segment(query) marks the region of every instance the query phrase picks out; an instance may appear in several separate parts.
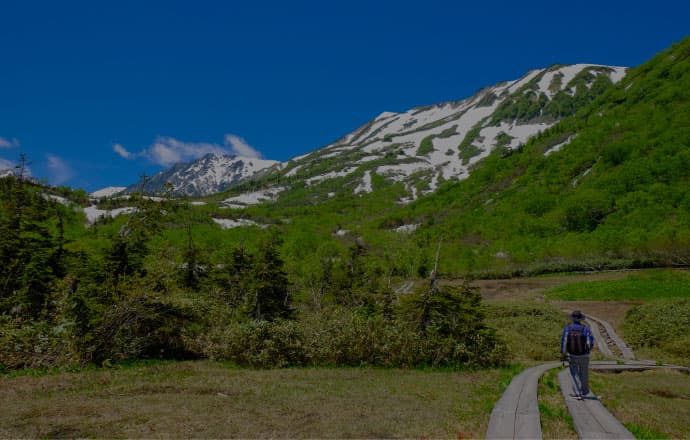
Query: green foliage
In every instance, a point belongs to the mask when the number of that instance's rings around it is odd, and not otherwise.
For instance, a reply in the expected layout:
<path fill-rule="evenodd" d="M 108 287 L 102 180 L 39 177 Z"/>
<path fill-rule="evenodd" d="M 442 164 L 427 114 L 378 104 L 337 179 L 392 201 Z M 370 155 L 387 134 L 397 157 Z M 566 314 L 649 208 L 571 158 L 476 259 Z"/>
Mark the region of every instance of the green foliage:
<path fill-rule="evenodd" d="M 683 298 L 658 300 L 634 307 L 627 312 L 623 327 L 623 331 L 626 341 L 630 343 L 633 348 L 648 348 L 660 351 L 660 358 L 666 357 L 686 365 L 690 362 L 690 336 L 687 330 L 690 325 L 690 296 Z"/>
<path fill-rule="evenodd" d="M 465 166 L 473 156 L 474 157 L 481 153 L 481 150 L 472 143 L 478 139 L 485 120 L 482 120 L 477 124 L 470 130 L 468 132 L 463 140 L 458 147 L 459 154 L 459 158 L 462 159 L 462 162 Z"/>
<path fill-rule="evenodd" d="M 28 368 L 47 368 L 57 365 L 70 365 L 78 363 L 79 359 L 78 353 L 70 338 L 70 330 L 68 326 L 44 320 L 29 320 L 0 314 L 0 370 L 12 370 Z"/>
<path fill-rule="evenodd" d="M 498 98 L 496 94 L 492 92 L 491 92 L 484 94 L 481 99 L 477 102 L 476 106 L 479 107 L 488 107 L 492 105 L 495 101 Z"/>
<path fill-rule="evenodd" d="M 532 301 L 507 301 L 498 303 L 492 303 L 487 306 L 488 325 L 496 329 L 498 335 L 507 345 L 511 357 L 509 361 L 514 362 L 537 361 L 550 361 L 558 358 L 560 349 L 560 339 L 563 323 L 563 313 L 555 306 L 544 303 L 539 304 Z"/>
<path fill-rule="evenodd" d="M 690 298 L 690 273 L 679 271 L 653 270 L 637 274 L 632 274 L 623 279 L 581 282 L 568 284 L 553 288 L 545 292 L 546 296 L 568 301 L 629 301 L 640 300 L 649 301 L 667 298 Z"/>
<path fill-rule="evenodd" d="M 502 131 L 496 136 L 496 148 L 508 146 L 513 138 L 513 137 Z"/>
<path fill-rule="evenodd" d="M 0 261 L 0 313 L 27 314 L 36 318 L 49 310 L 52 284 L 63 271 L 61 258 L 64 253 L 64 227 L 63 218 L 68 215 L 62 207 L 44 197 L 39 187 L 11 176 L 0 179 Z M 58 230 L 53 235 L 53 228 Z"/>
<path fill-rule="evenodd" d="M 562 74 L 554 76 L 549 88 L 554 95 L 550 100 L 544 93 L 537 94 L 537 83 L 546 72 L 539 75 L 522 87 L 501 103 L 493 114 L 491 124 L 498 125 L 502 122 L 522 121 L 527 122 L 540 118 L 547 118 L 554 119 L 573 115 L 580 109 L 593 102 L 611 86 L 611 81 L 607 74 L 611 69 L 604 67 L 590 67 L 581 71 L 562 89 Z"/>
<path fill-rule="evenodd" d="M 653 430 L 651 430 L 634 423 L 628 423 L 624 425 L 634 436 L 637 439 L 651 439 L 649 440 L 666 439 L 671 438 L 664 434 Z"/>
<path fill-rule="evenodd" d="M 434 151 L 433 140 L 436 136 L 430 135 L 422 139 L 422 140 L 416 153 L 417 156 L 423 156 L 428 154 Z"/>
<path fill-rule="evenodd" d="M 269 239 L 261 245 L 258 255 L 254 262 L 250 275 L 250 288 L 244 299 L 244 307 L 250 317 L 255 320 L 271 320 L 290 317 L 291 313 L 289 291 L 289 282 L 283 268 L 283 262 L 278 253 L 279 239 L 276 235 L 272 235 Z"/>
<path fill-rule="evenodd" d="M 400 216 L 435 219 L 422 231 L 434 237 L 447 236 L 454 244 L 442 259 L 442 267 L 455 274 L 481 267 L 481 276 L 547 272 L 557 270 L 589 270 L 597 268 L 687 265 L 690 260 L 690 195 L 688 183 L 690 168 L 680 165 L 690 163 L 690 127 L 686 124 L 690 114 L 690 62 L 688 56 L 690 40 L 686 40 L 643 66 L 632 70 L 620 84 L 613 86 L 599 82 L 586 72 L 569 86 L 577 89 L 576 94 L 591 90 L 582 84 L 607 86 L 590 104 L 577 103 L 578 111 L 530 141 L 522 148 L 505 157 L 493 152 L 473 169 L 469 179 L 443 186 L 432 195 L 402 209 Z M 479 134 L 479 125 L 467 135 L 460 147 L 461 157 Z M 569 143 L 558 152 L 545 156 L 543 152 L 569 139 Z"/>
<path fill-rule="evenodd" d="M 566 230 L 577 232 L 592 232 L 597 228 L 614 209 L 614 201 L 609 195 L 603 192 L 590 190 L 591 191 L 582 191 L 570 198 L 568 200 L 564 207 L 563 224 Z"/>

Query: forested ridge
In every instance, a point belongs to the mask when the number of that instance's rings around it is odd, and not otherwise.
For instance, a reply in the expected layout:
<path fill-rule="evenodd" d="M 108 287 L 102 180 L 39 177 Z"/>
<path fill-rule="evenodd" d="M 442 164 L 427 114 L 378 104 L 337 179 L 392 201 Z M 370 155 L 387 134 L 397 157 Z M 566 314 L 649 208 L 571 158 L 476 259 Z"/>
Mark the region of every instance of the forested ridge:
<path fill-rule="evenodd" d="M 470 282 L 454 289 L 427 282 L 411 294 L 394 291 L 404 280 L 444 277 L 498 277 L 574 270 L 689 265 L 690 258 L 690 39 L 686 39 L 633 70 L 618 84 L 609 86 L 596 100 L 515 150 L 499 148 L 476 166 L 468 180 L 445 182 L 436 192 L 403 207 L 396 203 L 403 187 L 372 174 L 372 194 L 328 196 L 331 186 L 297 187 L 270 203 L 240 210 L 219 207 L 218 201 L 240 190 L 262 185 L 260 180 L 230 192 L 205 198 L 206 206 L 192 205 L 189 199 L 164 197 L 159 202 L 135 193 L 131 198 L 100 201 L 101 207 L 133 206 L 132 214 L 103 218 L 88 226 L 81 209 L 89 203 L 83 191 L 40 185 L 19 175 L 0 178 L 0 369 L 107 363 L 139 358 L 224 359 L 250 366 L 325 365 L 440 366 L 454 367 L 500 365 L 507 359 L 506 346 L 486 323 L 486 311 Z M 263 226 L 221 230 L 211 218 L 251 219 Z M 406 234 L 395 229 L 412 224 L 417 229 Z"/>

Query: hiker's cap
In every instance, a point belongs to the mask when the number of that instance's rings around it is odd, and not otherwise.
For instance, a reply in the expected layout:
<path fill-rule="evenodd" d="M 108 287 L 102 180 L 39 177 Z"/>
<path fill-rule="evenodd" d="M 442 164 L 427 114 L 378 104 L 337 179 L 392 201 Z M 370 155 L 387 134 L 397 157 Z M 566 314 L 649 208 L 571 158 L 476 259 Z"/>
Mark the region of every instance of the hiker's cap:
<path fill-rule="evenodd" d="M 582 312 L 578 310 L 571 312 L 571 319 L 577 321 L 583 320 L 585 317 L 582 313 Z"/>

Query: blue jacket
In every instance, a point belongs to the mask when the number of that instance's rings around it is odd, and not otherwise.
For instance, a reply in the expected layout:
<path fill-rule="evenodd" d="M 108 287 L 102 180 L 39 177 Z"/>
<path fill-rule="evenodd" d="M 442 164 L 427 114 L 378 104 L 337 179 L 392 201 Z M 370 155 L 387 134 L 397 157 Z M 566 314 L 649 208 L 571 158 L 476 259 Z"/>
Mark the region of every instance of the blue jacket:
<path fill-rule="evenodd" d="M 576 329 L 584 327 L 583 333 L 587 339 L 587 349 L 586 354 L 589 354 L 591 349 L 594 344 L 594 338 L 590 328 L 580 323 L 570 323 L 564 327 L 561 339 L 561 353 L 566 353 L 566 338 L 568 333 L 571 328 L 575 328 Z"/>

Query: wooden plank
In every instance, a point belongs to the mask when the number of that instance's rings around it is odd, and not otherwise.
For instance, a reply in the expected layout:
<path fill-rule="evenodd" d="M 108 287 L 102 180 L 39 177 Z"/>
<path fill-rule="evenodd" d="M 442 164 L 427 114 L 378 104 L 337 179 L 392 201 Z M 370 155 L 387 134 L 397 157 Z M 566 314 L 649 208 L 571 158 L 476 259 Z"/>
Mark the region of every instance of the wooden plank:
<path fill-rule="evenodd" d="M 596 321 L 592 320 L 590 323 L 590 328 L 594 337 L 595 341 L 600 352 L 605 356 L 611 358 L 615 357 L 611 351 L 599 330 L 598 326 Z"/>
<path fill-rule="evenodd" d="M 508 387 L 493 409 L 486 435 L 487 439 L 542 439 L 542 434 L 537 399 L 537 389 L 539 377 L 547 370 L 558 367 L 560 363 L 554 362 L 527 369 L 513 379 Z"/>
<path fill-rule="evenodd" d="M 634 355 L 631 349 L 627 345 L 617 334 L 613 328 L 608 322 L 595 317 L 591 315 L 587 315 L 587 319 L 590 319 L 600 323 L 603 326 L 610 337 L 614 342 L 616 344 L 624 359 L 629 360 L 634 359 Z"/>
<path fill-rule="evenodd" d="M 579 439 L 633 439 L 635 438 L 601 403 L 597 398 L 586 398 L 583 400 L 578 400 L 573 396 L 574 392 L 574 383 L 569 370 L 564 370 L 558 374 L 559 383 L 578 435 Z"/>

